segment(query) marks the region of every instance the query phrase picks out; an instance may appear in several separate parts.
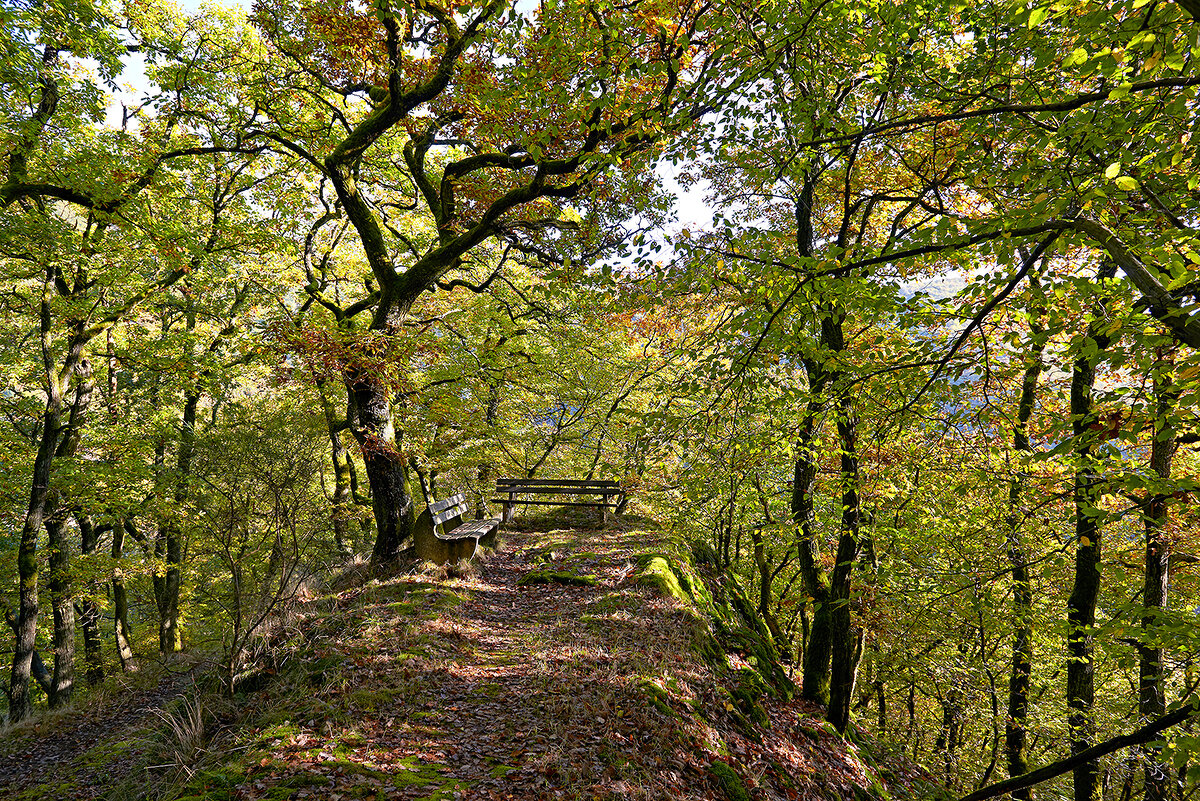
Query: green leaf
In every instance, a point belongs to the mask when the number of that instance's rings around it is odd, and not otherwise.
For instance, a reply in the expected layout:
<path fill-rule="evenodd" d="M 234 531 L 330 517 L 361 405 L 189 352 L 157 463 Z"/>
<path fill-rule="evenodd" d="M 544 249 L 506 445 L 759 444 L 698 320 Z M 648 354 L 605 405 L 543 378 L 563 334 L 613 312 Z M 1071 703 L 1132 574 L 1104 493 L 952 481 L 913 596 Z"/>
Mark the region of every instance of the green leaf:
<path fill-rule="evenodd" d="M 1133 178 L 1129 176 L 1122 176 L 1117 178 L 1114 183 L 1121 189 L 1127 191 L 1134 191 L 1138 186 L 1138 182 Z"/>

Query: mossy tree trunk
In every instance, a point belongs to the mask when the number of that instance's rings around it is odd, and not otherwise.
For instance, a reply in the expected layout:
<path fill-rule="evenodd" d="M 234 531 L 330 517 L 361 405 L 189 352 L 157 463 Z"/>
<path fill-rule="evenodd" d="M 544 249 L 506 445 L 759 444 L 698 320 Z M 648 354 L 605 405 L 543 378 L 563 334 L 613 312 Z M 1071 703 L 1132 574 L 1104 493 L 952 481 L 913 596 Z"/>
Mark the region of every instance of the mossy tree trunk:
<path fill-rule="evenodd" d="M 47 583 L 51 599 L 53 619 L 54 666 L 50 706 L 60 707 L 70 703 L 74 690 L 75 624 L 73 589 L 73 570 L 70 557 L 71 547 L 68 528 L 71 506 L 61 487 L 52 485 L 46 503 L 45 528 L 47 532 L 47 546 L 49 575 Z M 86 425 L 93 394 L 92 370 L 88 361 L 81 354 L 75 369 L 74 397 L 66 428 L 55 452 L 55 459 L 61 461 L 74 458 L 78 452 L 83 430 Z"/>
<path fill-rule="evenodd" d="M 851 602 L 852 580 L 860 549 L 861 511 L 858 492 L 859 480 L 859 462 L 857 450 L 857 418 L 852 399 L 844 393 L 837 402 L 837 427 L 841 451 L 840 474 L 842 511 L 841 528 L 830 584 L 830 603 L 833 608 L 830 695 L 827 719 L 841 733 L 849 726 L 850 712 L 859 660 L 861 656 L 861 640 L 854 629 Z M 841 348 L 842 317 L 838 315 L 823 322 L 823 328 L 827 325 L 836 329 L 828 340 Z"/>
<path fill-rule="evenodd" d="M 10 676 L 9 695 L 9 720 L 16 723 L 33 713 L 29 686 L 39 614 L 37 546 L 41 531 L 55 511 L 57 504 L 52 485 L 53 466 L 60 448 L 72 437 L 70 416 L 65 407 L 65 400 L 83 363 L 83 352 L 89 338 L 83 334 L 78 324 L 69 339 L 66 354 L 59 368 L 51 361 L 53 335 L 52 328 L 51 302 L 55 289 L 55 268 L 48 265 L 46 282 L 41 301 L 40 330 L 46 382 L 46 405 L 43 412 L 32 474 L 31 486 L 18 547 L 18 609 L 16 639 Z M 55 591 L 55 597 L 62 597 L 65 590 L 60 584 Z M 61 544 L 61 532 L 52 547 Z M 62 636 L 62 631 L 56 626 L 56 635 Z"/>
<path fill-rule="evenodd" d="M 89 686 L 94 686 L 104 679 L 104 664 L 102 639 L 100 630 L 101 612 L 99 605 L 92 597 L 85 596 L 76 602 L 76 609 L 83 634 L 86 669 L 85 678 Z M 80 554 L 84 557 L 95 556 L 99 543 L 99 532 L 88 514 L 78 513 L 76 517 L 80 532 Z M 96 589 L 96 582 L 93 582 L 89 592 L 94 593 Z"/>

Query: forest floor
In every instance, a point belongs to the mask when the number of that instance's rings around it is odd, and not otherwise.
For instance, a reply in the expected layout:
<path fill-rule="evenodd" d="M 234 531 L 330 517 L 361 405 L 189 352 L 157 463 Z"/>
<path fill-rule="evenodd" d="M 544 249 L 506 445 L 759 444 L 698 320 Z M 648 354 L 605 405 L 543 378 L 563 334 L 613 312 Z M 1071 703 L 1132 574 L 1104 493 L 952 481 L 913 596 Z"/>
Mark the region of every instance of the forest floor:
<path fill-rule="evenodd" d="M 270 799 L 682 799 L 923 797 L 928 786 L 919 772 L 839 739 L 820 720 L 820 710 L 797 701 L 763 701 L 770 721 L 752 728 L 735 710 L 728 686 L 695 652 L 696 614 L 637 581 L 637 556 L 676 547 L 636 517 L 600 527 L 589 513 L 555 512 L 553 517 L 525 517 L 504 533 L 501 550 L 457 577 L 442 569 L 408 570 L 300 602 L 278 628 L 265 686 L 230 701 L 192 688 L 187 702 L 178 699 L 179 677 L 123 699 L 120 713 L 106 718 L 98 707 L 0 734 L 0 798 L 78 798 Z M 537 572 L 559 574 L 547 583 L 528 583 Z"/>

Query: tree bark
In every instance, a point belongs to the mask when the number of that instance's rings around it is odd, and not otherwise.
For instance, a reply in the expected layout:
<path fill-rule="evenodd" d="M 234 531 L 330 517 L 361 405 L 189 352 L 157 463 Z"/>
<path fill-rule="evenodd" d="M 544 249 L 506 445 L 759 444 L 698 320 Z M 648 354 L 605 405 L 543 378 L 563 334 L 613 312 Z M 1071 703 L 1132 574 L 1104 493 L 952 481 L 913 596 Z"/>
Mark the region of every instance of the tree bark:
<path fill-rule="evenodd" d="M 1013 643 L 1005 737 L 1005 749 L 1009 776 L 1019 776 L 1029 771 L 1028 726 L 1033 649 L 1032 588 L 1028 555 L 1022 536 L 1021 496 L 1026 474 L 1018 470 L 1009 483 L 1007 527 L 1008 538 L 1006 550 L 1012 569 L 1013 603 Z M 1043 367 L 1044 329 L 1039 321 L 1040 309 L 1033 309 L 1030 322 L 1031 350 L 1023 376 L 1013 436 L 1014 451 L 1018 459 L 1031 453 L 1028 424 L 1034 410 L 1037 387 Z M 1027 787 L 1013 792 L 1014 801 L 1030 801 L 1032 794 Z"/>
<path fill-rule="evenodd" d="M 1101 355 L 1112 342 L 1113 337 L 1107 333 L 1106 304 L 1097 302 L 1082 350 L 1073 365 L 1070 403 L 1077 463 L 1073 487 L 1076 546 L 1074 581 L 1067 608 L 1068 634 L 1067 690 L 1068 718 L 1072 754 L 1079 755 L 1092 745 L 1095 732 L 1094 705 L 1095 684 L 1092 634 L 1100 582 L 1101 533 L 1099 504 L 1102 496 L 1096 456 L 1098 422 L 1092 399 L 1096 368 Z M 1098 760 L 1080 762 L 1073 770 L 1074 801 L 1101 801 L 1100 766 Z M 1114 269 L 1110 265 L 1101 271 L 1101 279 L 1111 278 Z"/>
<path fill-rule="evenodd" d="M 70 703 L 74 688 L 75 622 L 72 588 L 73 579 L 70 555 L 71 546 L 68 536 L 69 507 L 60 488 L 51 486 L 46 499 L 44 526 L 46 530 L 49 574 L 47 582 L 52 604 L 54 657 L 52 689 L 49 701 L 53 709 Z M 87 420 L 93 389 L 90 366 L 86 360 L 80 359 L 75 369 L 77 380 L 74 399 L 67 424 L 54 455 L 57 460 L 72 458 L 77 454 L 82 432 Z"/>
<path fill-rule="evenodd" d="M 841 527 L 834 567 L 830 578 L 830 603 L 832 607 L 832 633 L 830 697 L 827 719 L 841 733 L 848 727 L 858 664 L 861 653 L 861 642 L 854 631 L 851 605 L 850 601 L 854 568 L 859 555 L 860 545 L 861 512 L 858 493 L 859 479 L 859 461 L 857 451 L 857 417 L 852 397 L 844 390 L 837 400 L 837 427 L 840 449 Z M 841 313 L 833 312 L 822 321 L 823 343 L 836 353 L 844 349 Z"/>
<path fill-rule="evenodd" d="M 798 559 L 805 590 L 812 600 L 813 614 L 811 625 L 803 650 L 801 695 L 805 700 L 824 705 L 829 703 L 830 671 L 832 647 L 832 614 L 829 579 L 819 564 L 814 515 L 817 465 L 814 451 L 817 413 L 817 401 L 810 400 L 798 434 L 794 467 L 791 506 L 792 521 L 796 528 Z"/>
<path fill-rule="evenodd" d="M 111 581 L 113 593 L 114 613 L 114 635 L 116 650 L 123 672 L 133 672 L 136 668 L 131 642 L 132 638 L 128 622 L 128 605 L 126 589 L 120 561 L 123 556 L 123 543 L 127 527 L 131 526 L 130 521 L 120 520 L 114 524 L 112 549 L 111 553 L 114 563 Z"/>
<path fill-rule="evenodd" d="M 53 684 L 52 676 L 38 652 L 34 650 L 31 660 L 31 677 L 49 698 Z M 3 610 L 5 621 L 15 636 L 20 631 L 17 619 L 13 614 L 11 608 L 0 599 L 0 606 Z"/>
<path fill-rule="evenodd" d="M 52 468 L 59 448 L 69 433 L 70 423 L 64 421 L 64 398 L 82 360 L 83 349 L 87 340 L 76 331 L 69 339 L 65 358 L 58 370 L 52 360 L 52 321 L 51 302 L 54 292 L 54 266 L 49 266 L 40 306 L 40 336 L 44 363 L 46 400 L 32 474 L 31 487 L 18 548 L 19 601 L 16 640 L 10 677 L 9 720 L 16 723 L 33 713 L 29 686 L 38 619 L 38 570 L 37 549 L 40 533 L 52 510 Z"/>
<path fill-rule="evenodd" d="M 341 433 L 346 424 L 335 412 L 332 400 L 325 392 L 326 381 L 318 379 L 317 386 L 330 440 L 334 473 L 334 488 L 332 500 L 332 518 L 336 548 L 343 557 L 350 557 L 354 552 L 353 538 L 350 532 L 350 525 L 353 517 L 352 468 L 350 464 L 350 454 L 342 439 Z"/>
<path fill-rule="evenodd" d="M 488 516 L 487 499 L 492 490 L 491 485 L 495 479 L 492 461 L 480 461 L 478 468 L 477 476 L 478 494 L 475 515 L 476 519 L 482 520 Z M 485 429 L 489 436 L 495 436 L 498 417 L 500 397 L 500 388 L 503 379 L 501 375 L 489 383 L 484 419 Z"/>
<path fill-rule="evenodd" d="M 1145 720 L 1161 716 L 1166 712 L 1165 677 L 1162 646 L 1157 642 L 1158 614 L 1166 607 L 1169 579 L 1169 545 L 1165 538 L 1168 520 L 1168 502 L 1171 496 L 1163 486 L 1148 494 L 1143 506 L 1145 537 L 1145 567 L 1143 593 L 1142 636 L 1139 646 L 1139 713 Z M 1153 372 L 1156 407 L 1150 458 L 1150 469 L 1165 486 L 1171 478 L 1173 456 L 1178 445 L 1173 419 L 1179 392 L 1172 379 L 1173 361 L 1170 354 L 1160 351 Z M 1171 797 L 1171 767 L 1163 760 L 1161 747 L 1151 747 L 1145 752 L 1144 790 L 1146 801 L 1168 801 Z"/>
<path fill-rule="evenodd" d="M 400 448 L 400 437 L 393 427 L 390 399 L 387 389 L 368 376 L 347 382 L 351 397 L 351 429 L 361 449 L 372 497 L 372 505 L 377 528 L 372 557 L 372 563 L 382 564 L 394 561 L 405 543 L 411 540 L 416 517 L 408 460 L 403 455 Z"/>
<path fill-rule="evenodd" d="M 89 686 L 94 686 L 100 683 L 104 677 L 103 649 L 100 628 L 101 612 L 98 604 L 91 597 L 83 597 L 75 604 L 83 634 L 86 669 L 85 678 Z M 98 546 L 98 534 L 90 516 L 79 512 L 76 516 L 80 531 L 80 556 L 89 556 L 94 555 Z M 95 581 L 90 590 L 95 591 Z"/>
<path fill-rule="evenodd" d="M 180 518 L 183 506 L 189 498 L 191 467 L 195 449 L 195 431 L 197 412 L 201 394 L 197 386 L 186 389 L 180 428 L 173 493 L 174 511 L 161 523 L 161 536 L 165 546 L 163 554 L 165 566 L 157 597 L 159 617 L 159 651 L 164 654 L 180 653 L 184 646 L 180 618 L 179 606 L 182 583 L 182 568 L 183 534 Z"/>
<path fill-rule="evenodd" d="M 52 604 L 54 656 L 52 686 L 49 702 L 51 708 L 59 708 L 71 702 L 74 687 L 75 631 L 74 607 L 71 592 L 70 544 L 67 538 L 65 517 L 56 510 L 45 522 L 48 538 L 47 546 L 49 571 L 47 583 Z"/>

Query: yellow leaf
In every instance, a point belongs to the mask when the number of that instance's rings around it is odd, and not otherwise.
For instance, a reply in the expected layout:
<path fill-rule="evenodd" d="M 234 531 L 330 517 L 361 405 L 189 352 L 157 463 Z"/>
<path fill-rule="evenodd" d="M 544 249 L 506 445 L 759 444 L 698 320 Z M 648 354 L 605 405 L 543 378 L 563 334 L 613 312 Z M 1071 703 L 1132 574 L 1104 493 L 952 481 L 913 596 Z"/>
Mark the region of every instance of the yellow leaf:
<path fill-rule="evenodd" d="M 1081 536 L 1079 541 L 1082 547 L 1088 547 L 1092 544 L 1089 538 L 1085 536 Z"/>
<path fill-rule="evenodd" d="M 734 709 L 734 705 L 730 702 L 726 702 L 725 707 L 726 711 L 731 711 Z"/>
<path fill-rule="evenodd" d="M 1109 165 L 1105 170 L 1104 175 L 1106 179 L 1111 180 L 1115 178 L 1119 175 L 1121 168 L 1121 162 L 1116 162 Z"/>

